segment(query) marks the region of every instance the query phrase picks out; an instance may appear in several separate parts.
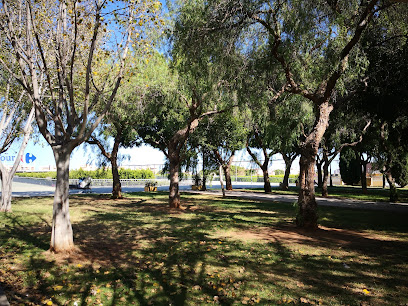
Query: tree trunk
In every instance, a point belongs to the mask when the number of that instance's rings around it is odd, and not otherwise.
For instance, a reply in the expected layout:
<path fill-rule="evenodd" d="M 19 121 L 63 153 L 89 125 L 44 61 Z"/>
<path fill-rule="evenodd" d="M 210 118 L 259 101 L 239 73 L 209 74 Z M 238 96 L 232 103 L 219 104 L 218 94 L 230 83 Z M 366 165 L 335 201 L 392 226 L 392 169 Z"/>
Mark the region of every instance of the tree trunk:
<path fill-rule="evenodd" d="M 112 198 L 115 199 L 121 199 L 122 197 L 122 192 L 120 179 L 117 160 L 118 153 L 121 141 L 122 128 L 121 127 L 117 127 L 117 131 L 118 131 L 117 137 L 115 137 L 115 139 L 111 154 L 108 157 L 111 163 L 112 169 L 113 185 L 112 194 Z"/>
<path fill-rule="evenodd" d="M 330 187 L 333 187 L 332 172 L 331 165 L 330 168 Z"/>
<path fill-rule="evenodd" d="M 5 167 L 2 167 L 1 180 L 2 184 L 1 195 L 1 201 L 0 212 L 11 212 L 12 210 L 11 206 L 12 194 L 12 181 L 13 177 Z"/>
<path fill-rule="evenodd" d="M 283 181 L 281 187 L 282 190 L 287 190 L 289 186 L 289 179 L 291 167 L 293 160 L 292 158 L 286 157 L 286 156 L 282 154 L 285 164 L 285 171 Z"/>
<path fill-rule="evenodd" d="M 176 157 L 170 157 L 169 159 L 170 173 L 170 177 L 169 198 L 169 204 L 170 208 L 180 208 L 180 204 L 179 183 L 179 178 L 180 160 L 177 155 Z"/>
<path fill-rule="evenodd" d="M 296 222 L 298 226 L 308 229 L 315 229 L 318 227 L 317 222 L 318 217 L 317 214 L 317 204 L 315 198 L 314 182 L 315 172 L 315 157 L 313 154 L 302 152 L 300 159 L 300 188 L 299 197 L 298 201 L 299 209 L 297 216 Z"/>
<path fill-rule="evenodd" d="M 203 160 L 202 171 L 203 175 L 201 176 L 203 176 L 202 183 L 202 189 L 200 190 L 204 191 L 208 190 L 206 188 L 207 175 L 206 170 L 206 158 L 204 153 L 203 151 L 202 157 L 203 155 Z"/>
<path fill-rule="evenodd" d="M 328 189 L 329 171 L 329 165 L 328 161 L 325 161 L 323 165 L 323 174 L 322 191 L 322 196 L 324 197 L 328 197 Z"/>
<path fill-rule="evenodd" d="M 300 168 L 300 187 L 298 201 L 299 209 L 296 220 L 297 226 L 307 229 L 311 229 L 313 230 L 318 228 L 317 219 L 318 221 L 317 209 L 317 205 L 315 197 L 314 181 L 315 175 L 315 164 L 318 151 L 319 145 L 328 125 L 330 112 L 331 112 L 333 108 L 327 100 L 319 105 L 319 112 L 315 127 L 314 128 L 312 133 L 308 135 L 301 149 Z"/>
<path fill-rule="evenodd" d="M 398 194 L 397 189 L 395 183 L 395 179 L 392 177 L 390 169 L 389 171 L 385 172 L 385 178 L 386 178 L 390 188 L 390 202 L 397 202 L 398 200 Z"/>
<path fill-rule="evenodd" d="M 367 181 L 366 177 L 367 169 L 367 163 L 364 161 L 362 161 L 361 166 L 362 166 L 361 171 L 361 178 L 362 192 L 363 194 L 367 194 Z"/>
<path fill-rule="evenodd" d="M 54 149 L 54 155 L 56 163 L 57 171 L 56 187 L 54 197 L 53 210 L 52 233 L 51 237 L 50 250 L 57 253 L 64 252 L 70 252 L 74 250 L 73 232 L 70 220 L 69 209 L 69 167 L 71 150 L 67 149 Z"/>
<path fill-rule="evenodd" d="M 220 164 L 219 169 L 219 176 L 221 188 L 223 196 L 224 199 L 226 196 L 223 182 L 222 177 L 222 167 Z"/>
<path fill-rule="evenodd" d="M 271 190 L 271 186 L 269 176 L 267 165 L 266 167 L 262 167 L 264 183 L 264 189 L 265 193 L 269 193 L 273 190 Z"/>
<path fill-rule="evenodd" d="M 318 179 L 317 186 L 320 188 L 324 187 L 323 186 L 322 169 L 322 162 L 318 161 L 317 163 L 316 161 L 317 173 Z"/>
<path fill-rule="evenodd" d="M 112 171 L 113 183 L 112 198 L 115 199 L 120 199 L 122 198 L 122 194 L 120 178 L 118 169 L 117 160 L 118 159 L 114 158 L 111 161 Z"/>
<path fill-rule="evenodd" d="M 326 148 L 324 148 L 323 151 L 323 158 L 322 162 L 323 168 L 323 173 L 322 192 L 322 196 L 324 197 L 328 197 L 328 186 L 327 188 L 329 177 L 329 167 L 333 159 L 329 159 L 328 152 Z M 332 184 L 331 177 L 331 172 L 330 175 L 330 184 Z"/>
<path fill-rule="evenodd" d="M 230 191 L 233 190 L 232 185 L 231 173 L 230 169 L 230 164 L 226 164 L 228 165 L 223 165 L 224 174 L 225 176 L 225 180 L 226 190 Z"/>
<path fill-rule="evenodd" d="M 207 176 L 203 175 L 202 184 L 202 185 L 201 191 L 206 191 L 207 189 L 206 188 L 206 184 Z"/>

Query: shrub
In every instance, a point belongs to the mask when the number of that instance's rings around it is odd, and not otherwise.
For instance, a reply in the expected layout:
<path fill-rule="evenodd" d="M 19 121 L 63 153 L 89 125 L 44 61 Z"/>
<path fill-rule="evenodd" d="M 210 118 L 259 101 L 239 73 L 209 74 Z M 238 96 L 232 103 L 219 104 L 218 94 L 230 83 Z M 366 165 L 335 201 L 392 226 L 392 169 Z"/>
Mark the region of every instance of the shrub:
<path fill-rule="evenodd" d="M 360 160 L 353 149 L 348 146 L 341 151 L 339 165 L 341 177 L 344 183 L 348 185 L 355 185 L 360 181 L 361 177 L 361 169 Z"/>
<path fill-rule="evenodd" d="M 55 179 L 56 177 L 56 172 L 54 171 L 50 171 L 48 172 L 26 172 L 16 173 L 16 176 L 23 177 L 41 178 L 50 178 Z"/>
<path fill-rule="evenodd" d="M 110 169 L 99 168 L 101 169 L 87 171 L 80 168 L 81 169 L 71 170 L 69 175 L 70 179 L 77 179 L 90 176 L 93 179 L 112 179 L 112 173 Z M 126 169 L 119 169 L 119 175 L 121 179 L 150 179 L 154 178 L 154 173 L 149 169 L 140 169 L 136 170 Z M 55 171 L 51 172 L 30 172 L 18 173 L 15 175 L 22 177 L 45 178 L 56 178 L 56 172 Z"/>

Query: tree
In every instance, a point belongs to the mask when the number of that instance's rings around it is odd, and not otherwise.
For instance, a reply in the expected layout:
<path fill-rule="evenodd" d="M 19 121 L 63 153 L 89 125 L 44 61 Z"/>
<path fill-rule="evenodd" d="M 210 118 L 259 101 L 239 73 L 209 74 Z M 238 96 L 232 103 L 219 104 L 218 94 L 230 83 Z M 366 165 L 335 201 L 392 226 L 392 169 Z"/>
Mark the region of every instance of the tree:
<path fill-rule="evenodd" d="M 357 185 L 361 178 L 360 161 L 354 150 L 351 148 L 346 148 L 342 150 L 340 156 L 340 160 L 339 165 L 341 177 L 344 183 L 348 185 Z"/>
<path fill-rule="evenodd" d="M 213 157 L 212 150 L 206 146 L 205 130 L 209 127 L 205 126 L 209 124 L 209 120 L 204 120 L 199 126 L 197 131 L 190 136 L 188 143 L 186 147 L 186 151 L 193 152 L 189 154 L 191 160 L 187 163 L 192 167 L 190 167 L 197 176 L 198 177 L 202 176 L 202 189 L 200 189 L 204 191 L 208 189 L 206 187 L 208 178 L 212 176 L 219 169 L 219 165 L 217 161 Z M 202 167 L 201 171 L 198 170 L 200 155 L 201 157 Z"/>
<path fill-rule="evenodd" d="M 394 166 L 391 169 L 391 173 L 393 177 L 394 177 L 397 184 L 401 187 L 405 187 L 408 183 L 408 154 L 404 154 L 404 155 L 399 157 L 401 158 L 395 162 Z"/>
<path fill-rule="evenodd" d="M 32 124 L 34 117 L 34 110 L 33 106 L 27 115 L 29 104 L 24 92 L 13 83 L 10 76 L 7 78 L 2 80 L 5 89 L 3 93 L 4 94 L 0 99 L 1 110 L 0 117 L 0 154 L 6 152 L 15 141 L 19 139 L 21 134 L 23 138 L 13 164 L 9 169 L 0 160 L 0 177 L 2 182 L 0 211 L 5 212 L 11 212 L 12 186 L 12 182 L 31 134 L 32 128 Z M 4 76 L 7 76 L 6 72 Z"/>
<path fill-rule="evenodd" d="M 112 199 L 118 199 L 122 198 L 122 192 L 119 171 L 119 166 L 118 162 L 119 150 L 121 147 L 125 148 L 133 146 L 137 137 L 134 129 L 130 123 L 133 123 L 133 120 L 129 120 L 129 118 L 120 118 L 123 120 L 114 120 L 114 116 L 109 119 L 111 123 L 107 125 L 102 125 L 103 129 L 99 135 L 92 134 L 88 143 L 97 145 L 104 158 L 110 162 L 113 180 L 112 193 Z M 110 138 L 113 137 L 113 146 L 110 145 Z"/>
<path fill-rule="evenodd" d="M 237 109 L 232 109 L 229 111 L 208 119 L 209 120 L 208 124 L 202 126 L 206 126 L 205 135 L 205 145 L 212 153 L 212 157 L 222 167 L 225 179 L 226 190 L 232 190 L 231 170 L 231 166 L 234 158 L 235 152 L 241 149 L 245 146 L 247 131 L 243 121 L 243 117 L 238 113 Z"/>
<path fill-rule="evenodd" d="M 113 181 L 112 198 L 122 198 L 118 159 L 120 148 L 128 148 L 138 144 L 137 126 L 141 121 L 142 114 L 144 110 L 143 98 L 147 93 L 149 86 L 155 86 L 158 81 L 154 74 L 161 73 L 153 68 L 158 56 L 153 50 L 147 54 L 146 49 L 142 53 L 135 51 L 129 62 L 133 66 L 129 71 L 130 76 L 127 81 L 119 88 L 118 93 L 110 111 L 104 118 L 101 125 L 92 135 L 88 143 L 96 145 L 106 160 L 110 163 L 111 167 Z"/>
<path fill-rule="evenodd" d="M 367 162 L 365 163 L 364 155 L 355 148 L 357 146 L 361 147 L 363 140 L 367 144 L 366 138 L 366 133 L 371 125 L 371 119 L 356 109 L 345 103 L 348 98 L 343 96 L 336 104 L 332 113 L 332 120 L 324 135 L 321 145 L 320 152 L 320 162 L 323 169 L 323 177 L 319 177 L 319 185 L 322 189 L 322 196 L 327 197 L 328 193 L 329 167 L 338 154 L 340 154 L 345 147 L 352 147 L 356 153 L 360 163 L 360 169 L 366 169 Z M 366 172 L 360 170 L 362 185 L 366 182 Z M 318 172 L 322 169 L 318 167 Z M 343 163 L 343 167 L 347 167 Z"/>
<path fill-rule="evenodd" d="M 156 2 L 149 1 L 139 2 L 118 1 L 108 5 L 108 1 L 57 1 L 52 4 L 48 1 L 10 1 L 2 0 L 0 28 L 18 65 L 19 72 L 14 72 L 4 60 L 0 60 L 1 64 L 22 86 L 35 108 L 36 121 L 40 132 L 53 150 L 57 171 L 56 189 L 54 194 L 53 219 L 50 249 L 55 252 L 69 252 L 74 249 L 73 234 L 69 212 L 69 162 L 71 153 L 75 147 L 86 141 L 102 120 L 114 100 L 126 71 L 125 63 L 129 49 L 138 47 L 142 42 L 141 38 L 143 24 L 153 22 L 160 7 Z M 96 117 L 95 106 L 104 103 L 104 109 Z M 109 63 L 103 74 L 98 74 L 100 66 Z M 115 24 L 114 29 L 109 28 Z"/>
<path fill-rule="evenodd" d="M 384 18 L 375 19 L 373 25 L 366 34 L 363 41 L 363 46 L 370 63 L 365 73 L 367 78 L 367 84 L 360 89 L 354 100 L 355 105 L 369 114 L 375 123 L 378 142 L 372 153 L 375 167 L 382 172 L 387 180 L 390 187 L 390 201 L 397 201 L 398 197 L 395 178 L 392 169 L 399 161 L 403 160 L 407 149 L 408 124 L 406 119 L 408 115 L 408 89 L 402 85 L 408 77 L 408 65 L 406 59 L 408 55 L 407 32 L 407 25 L 408 7 L 402 5 L 388 10 L 383 14 Z"/>
<path fill-rule="evenodd" d="M 250 132 L 248 135 L 246 145 L 246 149 L 248 153 L 256 164 L 260 167 L 263 173 L 264 185 L 264 191 L 269 194 L 272 191 L 269 176 L 268 170 L 272 156 L 277 152 L 272 149 L 272 143 L 274 142 L 273 125 L 268 119 L 264 120 L 266 116 L 262 116 L 251 121 L 251 125 Z M 259 159 L 254 149 L 261 150 L 263 157 Z M 253 111 L 252 116 L 254 117 L 257 115 Z"/>
<path fill-rule="evenodd" d="M 169 65 L 163 56 L 154 63 L 160 67 L 161 73 L 157 75 L 163 78 L 163 82 L 157 82 L 155 86 L 149 86 L 147 94 L 143 98 L 145 108 L 141 125 L 137 129 L 138 134 L 144 141 L 152 146 L 161 150 L 167 158 L 169 163 L 170 180 L 169 195 L 169 204 L 170 208 L 180 208 L 179 179 L 180 167 L 184 159 L 183 152 L 186 143 L 191 134 L 195 131 L 200 121 L 206 117 L 211 116 L 220 112 L 217 108 L 218 102 L 224 98 L 217 95 L 219 85 L 214 88 L 213 84 L 218 84 L 213 80 L 218 76 L 211 73 L 211 69 L 207 62 L 200 60 L 199 66 L 203 69 L 193 70 L 184 70 L 180 67 L 181 63 L 175 63 L 177 70 L 171 71 Z M 183 73 L 181 76 L 178 72 L 179 68 Z"/>
<path fill-rule="evenodd" d="M 314 188 L 315 160 L 322 137 L 329 123 L 330 114 L 333 108 L 332 94 L 337 90 L 346 91 L 344 80 L 348 78 L 358 78 L 366 64 L 364 56 L 359 50 L 358 45 L 362 35 L 372 19 L 380 16 L 380 1 L 318 1 L 266 1 L 246 2 L 230 0 L 215 0 L 198 3 L 187 1 L 180 15 L 199 16 L 195 18 L 180 17 L 185 27 L 190 30 L 186 36 L 185 44 L 191 48 L 204 48 L 203 45 L 210 45 L 222 39 L 226 52 L 238 50 L 245 54 L 255 54 L 251 51 L 260 49 L 276 59 L 280 66 L 280 73 L 284 78 L 285 82 L 275 94 L 280 96 L 284 91 L 307 98 L 313 105 L 316 119 L 313 128 L 305 132 L 305 136 L 300 145 L 300 189 L 298 201 L 299 211 L 297 218 L 298 226 L 311 229 L 317 228 L 317 207 Z M 249 32 L 253 35 L 244 35 Z"/>

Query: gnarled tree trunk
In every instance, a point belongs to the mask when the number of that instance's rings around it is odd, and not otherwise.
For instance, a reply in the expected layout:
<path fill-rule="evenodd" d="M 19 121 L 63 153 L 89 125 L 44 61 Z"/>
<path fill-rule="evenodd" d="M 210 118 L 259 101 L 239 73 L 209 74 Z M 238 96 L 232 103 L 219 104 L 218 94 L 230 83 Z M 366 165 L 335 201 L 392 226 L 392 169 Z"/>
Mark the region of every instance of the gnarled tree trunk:
<path fill-rule="evenodd" d="M 229 191 L 233 190 L 232 186 L 231 171 L 231 164 L 230 163 L 222 165 L 225 177 L 225 180 L 226 190 L 230 190 Z"/>
<path fill-rule="evenodd" d="M 317 211 L 317 205 L 315 197 L 314 181 L 315 177 L 315 165 L 316 157 L 321 140 L 328 125 L 329 115 L 333 108 L 327 101 L 320 104 L 319 107 L 318 120 L 311 134 L 309 134 L 301 148 L 300 169 L 300 188 L 298 200 L 298 207 L 299 209 L 296 221 L 297 225 L 300 227 L 308 229 L 316 229 L 318 226 L 317 222 L 318 218 Z"/>
<path fill-rule="evenodd" d="M 112 151 L 110 155 L 110 160 L 112 168 L 113 185 L 112 196 L 115 199 L 122 198 L 122 192 L 120 179 L 117 160 L 119 148 L 121 142 L 120 137 L 116 137 L 115 140 L 114 145 Z M 122 134 L 121 133 L 121 129 L 118 129 L 118 135 Z"/>
<path fill-rule="evenodd" d="M 385 177 L 389 185 L 390 191 L 390 202 L 397 202 L 399 198 L 396 186 L 395 179 L 393 178 L 390 170 L 389 170 L 384 173 L 385 175 Z"/>
<path fill-rule="evenodd" d="M 122 197 L 122 192 L 120 178 L 118 168 L 117 160 L 117 156 L 113 157 L 113 155 L 111 160 L 112 172 L 113 181 L 112 198 L 115 199 L 121 199 Z"/>
<path fill-rule="evenodd" d="M 272 156 L 272 152 L 268 153 L 266 147 L 263 142 L 262 138 L 256 130 L 255 131 L 255 138 L 259 146 L 262 150 L 263 151 L 264 159 L 263 163 L 260 162 L 257 156 L 251 149 L 249 146 L 248 140 L 246 146 L 247 151 L 255 162 L 261 169 L 263 173 L 264 187 L 264 189 L 265 193 L 269 193 L 272 191 L 271 188 L 270 180 L 268 170 L 268 168 L 271 156 Z"/>
<path fill-rule="evenodd" d="M 302 152 L 300 160 L 300 189 L 298 201 L 299 209 L 296 221 L 297 225 L 304 228 L 311 229 L 316 229 L 318 225 L 317 224 L 318 217 L 317 214 L 317 204 L 315 198 L 314 182 L 315 170 L 315 156 L 311 153 Z"/>
<path fill-rule="evenodd" d="M 297 155 L 298 154 L 290 155 L 288 156 L 282 153 L 281 154 L 285 163 L 285 171 L 283 181 L 281 185 L 281 189 L 283 190 L 287 190 L 289 186 L 289 178 L 292 164 Z"/>
<path fill-rule="evenodd" d="M 328 189 L 329 171 L 329 163 L 327 162 L 326 161 L 323 165 L 323 174 L 322 191 L 322 196 L 324 197 L 328 197 Z"/>
<path fill-rule="evenodd" d="M 324 197 L 328 197 L 328 189 L 329 171 L 329 167 L 331 163 L 332 159 L 329 160 L 328 152 L 325 148 L 323 151 L 323 173 L 322 192 L 322 196 Z M 330 174 L 330 183 L 332 187 L 331 174 L 330 172 Z"/>
<path fill-rule="evenodd" d="M 367 177 L 366 179 L 367 173 L 367 162 L 363 161 L 361 161 L 361 165 L 362 167 L 361 172 L 361 176 L 362 192 L 363 194 L 367 194 Z"/>
<path fill-rule="evenodd" d="M 230 190 L 234 189 L 232 187 L 231 170 L 231 166 L 234 158 L 234 151 L 231 155 L 227 160 L 222 157 L 220 151 L 219 153 L 218 149 L 214 149 L 213 151 L 216 158 L 217 158 L 219 165 L 221 165 L 221 166 L 223 170 L 226 182 L 225 181 L 226 186 L 226 190 Z"/>
<path fill-rule="evenodd" d="M 169 204 L 170 208 L 180 208 L 180 204 L 179 183 L 179 177 L 180 161 L 180 157 L 178 156 L 174 156 L 178 154 L 169 154 L 170 174 L 169 200 Z"/>
<path fill-rule="evenodd" d="M 200 190 L 205 191 L 207 190 L 206 185 L 207 178 L 206 167 L 206 158 L 204 152 L 203 153 L 203 158 L 202 171 L 203 175 L 201 176 L 203 176 L 202 181 L 202 189 Z"/>
<path fill-rule="evenodd" d="M 121 144 L 122 127 L 118 126 L 120 125 L 116 126 L 117 132 L 112 150 L 110 153 L 106 150 L 102 142 L 95 137 L 91 136 L 92 140 L 88 141 L 89 144 L 96 144 L 100 150 L 103 156 L 105 156 L 109 161 L 111 165 L 111 169 L 113 181 L 112 190 L 112 198 L 115 199 L 122 198 L 122 192 L 120 179 L 117 160 L 119 148 Z"/>
<path fill-rule="evenodd" d="M 322 188 L 323 184 L 322 169 L 322 161 L 319 160 L 319 157 L 317 161 L 316 160 L 317 176 L 318 180 L 317 185 L 319 188 Z"/>
<path fill-rule="evenodd" d="M 265 193 L 270 193 L 272 191 L 270 181 L 268 170 L 267 166 L 261 168 L 263 172 L 264 188 Z"/>
<path fill-rule="evenodd" d="M 54 197 L 53 210 L 52 231 L 50 247 L 50 250 L 54 252 L 70 252 L 74 250 L 73 233 L 72 226 L 70 221 L 69 206 L 69 168 L 71 149 L 63 148 L 58 149 L 54 148 L 53 150 L 56 163 L 57 171 L 56 187 Z"/>

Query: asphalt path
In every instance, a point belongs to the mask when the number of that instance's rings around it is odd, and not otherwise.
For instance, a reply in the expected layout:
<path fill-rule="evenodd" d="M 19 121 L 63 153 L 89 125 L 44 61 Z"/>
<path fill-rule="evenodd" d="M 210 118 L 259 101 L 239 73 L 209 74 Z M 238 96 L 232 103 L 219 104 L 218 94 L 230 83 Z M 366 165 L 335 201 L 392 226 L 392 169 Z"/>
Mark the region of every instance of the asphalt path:
<path fill-rule="evenodd" d="M 332 197 L 328 198 L 316 197 L 318 205 L 325 206 L 339 207 L 357 209 L 381 210 L 408 213 L 408 203 L 394 203 L 356 200 Z M 227 191 L 227 197 L 272 202 L 284 202 L 293 203 L 297 201 L 297 196 L 293 195 L 267 194 L 260 192 L 254 192 L 240 191 L 240 189 L 257 188 L 262 188 L 264 183 L 234 183 L 234 191 Z M 12 192 L 13 197 L 30 197 L 53 196 L 55 188 L 56 187 L 18 181 L 13 181 Z M 186 182 L 182 181 L 180 187 L 181 192 L 197 193 L 217 196 L 221 196 L 220 184 L 216 182 L 212 185 L 210 191 L 192 191 L 190 185 Z M 87 190 L 77 189 L 70 189 L 70 194 L 84 194 L 88 193 L 101 194 L 108 194 L 112 192 L 112 187 L 108 186 L 104 187 L 94 186 Z M 136 186 L 132 187 L 122 187 L 122 192 L 126 193 L 135 192 L 139 192 L 144 190 L 144 186 Z M 158 191 L 168 191 L 168 186 L 158 186 Z"/>
<path fill-rule="evenodd" d="M 12 197 L 26 197 L 49 196 L 53 196 L 56 187 L 45 184 L 42 184 L 40 180 L 33 180 L 17 178 L 13 181 L 12 190 Z M 112 186 L 91 186 L 91 188 L 86 190 L 82 189 L 70 189 L 70 194 L 80 194 L 87 193 L 104 194 L 108 194 L 112 192 Z M 256 188 L 262 188 L 264 183 L 235 183 L 234 187 L 241 189 Z M 122 186 L 122 192 L 127 193 L 144 191 L 144 184 L 139 186 L 131 186 L 133 187 Z M 179 189 L 183 191 L 191 190 L 191 182 L 181 181 Z M 158 191 L 167 191 L 170 185 L 158 186 Z M 219 189 L 220 191 L 220 186 L 219 182 L 214 182 L 209 188 Z M 276 186 L 279 184 L 271 184 Z M 0 190 L 1 192 L 1 185 Z"/>

